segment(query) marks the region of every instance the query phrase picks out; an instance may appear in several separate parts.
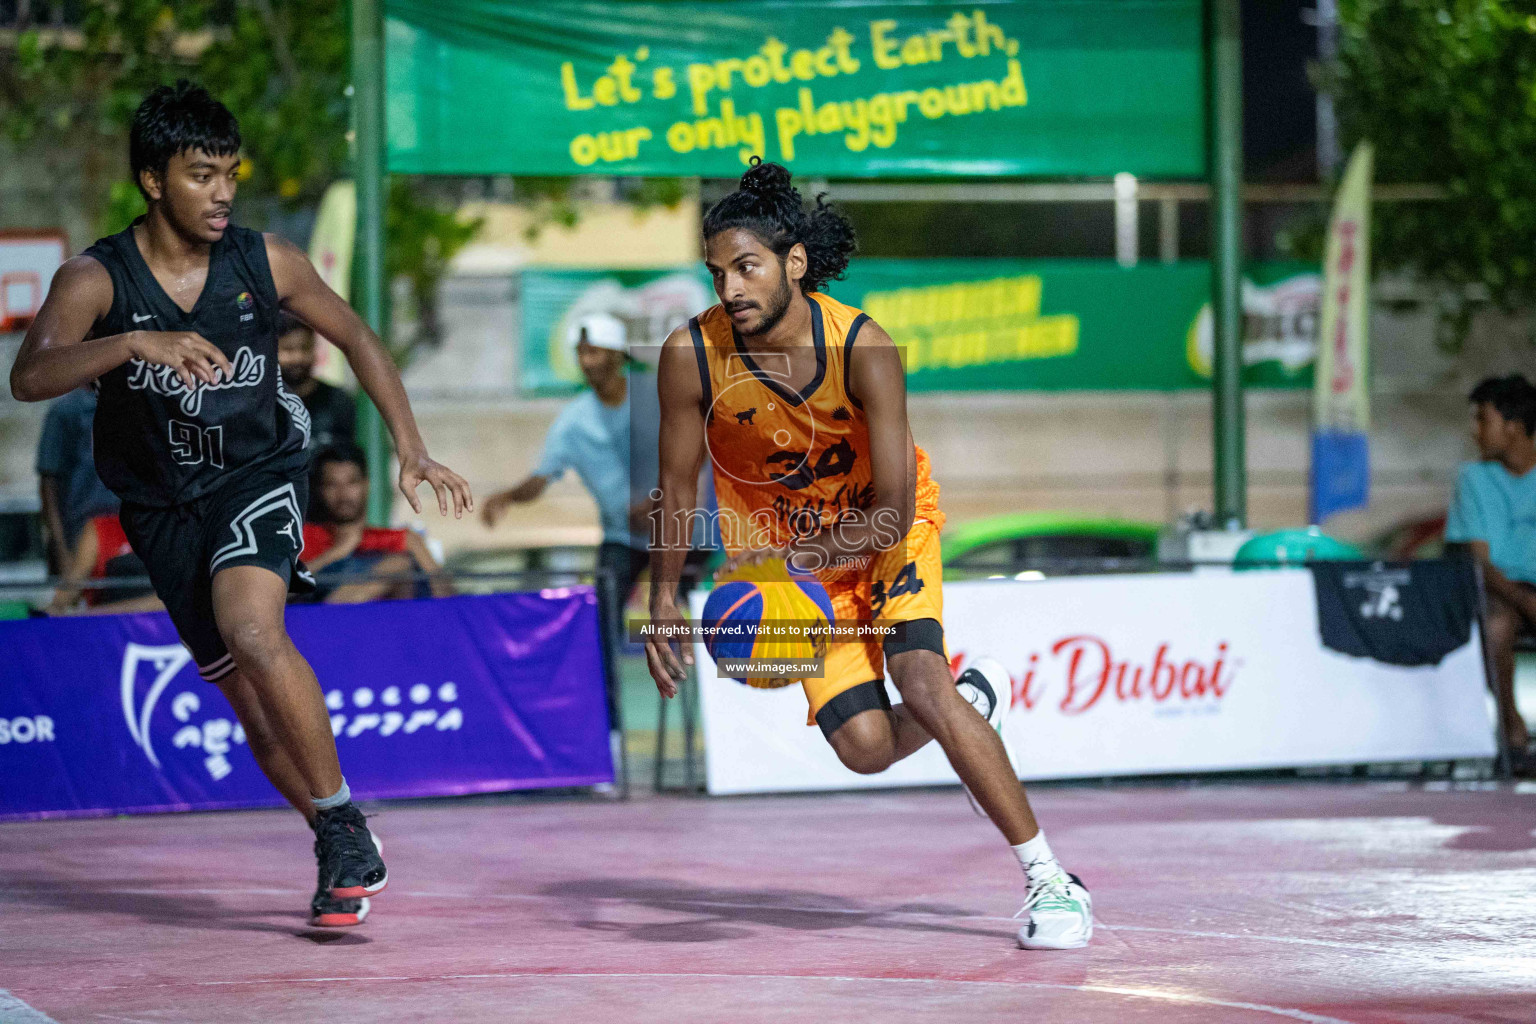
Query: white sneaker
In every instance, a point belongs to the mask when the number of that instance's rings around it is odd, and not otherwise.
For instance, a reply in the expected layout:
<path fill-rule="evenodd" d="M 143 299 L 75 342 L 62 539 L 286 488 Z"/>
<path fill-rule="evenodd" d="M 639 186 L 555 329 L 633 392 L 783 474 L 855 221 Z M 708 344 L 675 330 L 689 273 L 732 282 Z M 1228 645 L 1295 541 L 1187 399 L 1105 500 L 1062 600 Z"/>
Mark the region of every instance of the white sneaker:
<path fill-rule="evenodd" d="M 1012 706 L 1012 682 L 1004 667 L 995 659 L 982 657 L 972 660 L 964 671 L 956 678 L 956 687 L 964 698 L 986 719 L 993 729 L 1001 734 L 1003 723 Z"/>
<path fill-rule="evenodd" d="M 981 657 L 971 661 L 969 665 L 956 679 L 957 690 L 983 717 L 999 736 L 1003 737 L 1003 724 L 1012 707 L 1013 699 L 1012 682 L 1005 668 L 995 659 Z M 986 817 L 985 813 L 967 787 L 965 791 L 973 811 L 979 816 Z M 1004 738 L 1004 749 L 1017 777 L 1017 766 L 1011 749 Z"/>
<path fill-rule="evenodd" d="M 1023 907 L 1014 916 L 1028 915 L 1026 924 L 1018 932 L 1018 945 L 1025 949 L 1071 949 L 1085 947 L 1091 938 L 1093 927 L 1091 895 L 1076 876 L 1062 872 L 1052 879 L 1033 887 Z"/>

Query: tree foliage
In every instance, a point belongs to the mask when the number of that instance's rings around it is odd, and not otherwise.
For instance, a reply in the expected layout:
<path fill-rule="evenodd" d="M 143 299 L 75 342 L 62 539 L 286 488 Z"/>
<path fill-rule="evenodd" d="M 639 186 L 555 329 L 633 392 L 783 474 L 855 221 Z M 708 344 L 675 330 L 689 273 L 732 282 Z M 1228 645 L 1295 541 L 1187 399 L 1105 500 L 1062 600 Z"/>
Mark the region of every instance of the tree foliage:
<path fill-rule="evenodd" d="M 345 5 L 323 0 L 109 0 L 87 4 L 76 35 L 39 28 L 23 29 L 16 40 L 15 61 L 0 62 L 0 93 L 5 99 L 0 128 L 15 146 L 101 153 L 101 167 L 82 202 L 95 212 L 106 210 L 109 182 L 126 177 L 126 129 L 134 109 L 148 90 L 183 76 L 199 81 L 231 108 L 240 121 L 251 175 L 243 187 L 257 195 L 293 203 L 314 202 L 329 183 L 347 172 L 347 31 Z"/>
<path fill-rule="evenodd" d="M 390 178 L 386 207 L 385 230 L 388 264 L 392 277 L 404 277 L 409 283 L 409 295 L 415 327 L 410 337 L 390 346 L 397 363 L 403 365 L 417 344 L 436 344 L 441 338 L 437 299 L 438 284 L 446 274 L 451 258 L 475 237 L 484 223 L 483 218 L 467 219 L 460 216 L 451 202 L 434 200 L 423 184 L 403 175 Z"/>
<path fill-rule="evenodd" d="M 1408 269 L 1445 291 L 1446 340 L 1454 345 L 1465 335 L 1479 292 L 1505 312 L 1536 306 L 1536 7 L 1524 0 L 1340 0 L 1341 33 L 1338 66 L 1326 70 L 1337 99 L 1342 131 L 1349 142 L 1367 138 L 1376 144 L 1377 181 L 1431 183 L 1445 188 L 1444 201 L 1376 205 L 1374 256 L 1383 269 Z"/>
<path fill-rule="evenodd" d="M 349 176 L 348 30 L 347 4 L 327 0 L 93 0 L 69 34 L 23 25 L 15 43 L 14 60 L 0 60 L 0 131 L 17 150 L 46 151 L 80 161 L 80 205 L 104 232 L 119 229 L 142 210 L 142 200 L 127 178 L 126 137 L 131 115 L 145 93 L 183 76 L 200 82 L 229 107 L 240 121 L 249 176 L 241 185 L 243 219 L 263 227 L 267 211 L 313 207 L 331 181 Z M 386 268 L 391 277 L 406 276 L 418 307 L 416 341 L 436 340 L 435 292 L 452 255 L 472 238 L 478 224 L 461 223 L 452 206 L 406 179 L 397 179 L 389 195 Z"/>

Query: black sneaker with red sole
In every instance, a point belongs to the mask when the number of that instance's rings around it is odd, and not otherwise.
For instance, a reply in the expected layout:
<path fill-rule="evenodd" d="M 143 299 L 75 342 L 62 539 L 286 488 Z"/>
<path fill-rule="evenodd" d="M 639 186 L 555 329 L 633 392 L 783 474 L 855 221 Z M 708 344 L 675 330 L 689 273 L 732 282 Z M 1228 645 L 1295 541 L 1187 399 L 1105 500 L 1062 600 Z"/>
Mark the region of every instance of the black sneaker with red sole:
<path fill-rule="evenodd" d="M 338 900 L 367 898 L 378 895 L 387 885 L 387 870 L 381 855 L 381 846 L 367 828 L 365 815 L 351 802 L 340 807 L 317 812 L 314 828 L 316 833 L 315 850 L 319 864 L 322 890 L 328 888 L 330 897 Z"/>
<path fill-rule="evenodd" d="M 310 922 L 311 927 L 332 928 L 352 927 L 362 924 L 369 914 L 371 902 L 369 898 L 351 899 L 337 899 L 329 895 L 328 891 L 322 889 L 316 891 L 310 906 Z"/>

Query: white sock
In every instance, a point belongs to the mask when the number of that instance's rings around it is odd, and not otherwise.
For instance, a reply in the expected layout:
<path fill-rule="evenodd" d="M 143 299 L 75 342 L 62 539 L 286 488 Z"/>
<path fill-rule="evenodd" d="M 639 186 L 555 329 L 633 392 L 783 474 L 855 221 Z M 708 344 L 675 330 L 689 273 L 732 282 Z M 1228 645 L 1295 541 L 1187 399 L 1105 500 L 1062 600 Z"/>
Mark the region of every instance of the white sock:
<path fill-rule="evenodd" d="M 1031 886 L 1056 877 L 1064 872 L 1055 857 L 1042 830 L 1035 837 L 1023 843 L 1011 847 L 1029 881 Z"/>
<path fill-rule="evenodd" d="M 340 788 L 334 795 L 323 798 L 312 798 L 312 804 L 317 811 L 324 810 L 331 810 L 342 806 L 351 801 L 351 796 L 349 787 L 344 778 Z"/>

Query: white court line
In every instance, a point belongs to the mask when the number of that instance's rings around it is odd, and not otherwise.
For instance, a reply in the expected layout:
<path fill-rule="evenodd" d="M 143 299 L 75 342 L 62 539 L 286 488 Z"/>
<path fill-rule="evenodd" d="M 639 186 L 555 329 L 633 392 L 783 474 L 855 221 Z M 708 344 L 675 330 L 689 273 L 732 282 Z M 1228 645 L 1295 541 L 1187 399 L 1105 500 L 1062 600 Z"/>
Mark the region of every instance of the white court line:
<path fill-rule="evenodd" d="M 388 890 L 391 896 L 441 900 L 564 901 L 575 899 L 596 902 L 643 903 L 652 905 L 810 914 L 837 914 L 863 917 L 933 919 L 957 922 L 1014 922 L 1016 918 L 984 915 L 950 915 L 918 911 L 878 910 L 838 907 L 821 907 L 701 900 L 683 898 L 603 896 L 426 892 L 392 889 Z M 1425 952 L 1364 945 L 1350 942 L 1275 935 L 1218 932 L 1144 926 L 1110 924 L 1095 916 L 1095 927 L 1112 931 L 1125 931 L 1238 941 L 1253 941 L 1336 949 L 1390 956 L 1411 956 L 1422 960 Z M 302 890 L 257 888 L 235 889 L 228 888 L 186 889 L 131 888 L 104 890 L 105 894 L 134 895 L 285 896 L 302 895 Z M 1455 956 L 1445 955 L 1430 958 L 1456 960 Z"/>
<path fill-rule="evenodd" d="M 1409 955 L 1405 950 L 1366 946 L 1347 942 L 1296 937 L 1216 932 L 1129 925 L 1110 925 L 1095 917 L 1096 926 L 1112 931 L 1128 931 L 1175 935 L 1196 938 L 1211 938 L 1236 941 L 1250 940 L 1348 950 L 1352 952 L 1368 952 L 1383 955 Z M 1415 950 L 1410 954 L 1421 959 L 1425 954 L 1420 950 Z M 1447 955 L 1445 959 L 1457 959 Z"/>
<path fill-rule="evenodd" d="M 4 989 L 0 989 L 0 1024 L 59 1024 L 54 1019 L 39 1011 Z"/>
<path fill-rule="evenodd" d="M 681 978 L 738 981 L 763 981 L 832 982 L 881 985 L 889 984 L 933 987 L 951 985 L 1012 989 L 1022 988 L 1124 996 L 1170 1002 L 1249 1010 L 1312 1024 L 1351 1024 L 1344 1020 L 1301 1010 L 1247 1002 L 1223 1000 L 1184 992 L 1085 984 L 1079 985 L 1053 983 L 818 975 L 783 975 L 686 972 L 499 972 L 489 973 L 401 976 L 375 976 L 255 979 L 240 981 L 198 981 L 98 987 L 102 989 L 131 988 L 135 989 L 180 987 L 184 984 L 197 987 L 229 987 L 255 985 L 275 985 L 400 982 L 425 982 L 483 980 L 604 979 L 619 980 L 652 980 Z"/>

